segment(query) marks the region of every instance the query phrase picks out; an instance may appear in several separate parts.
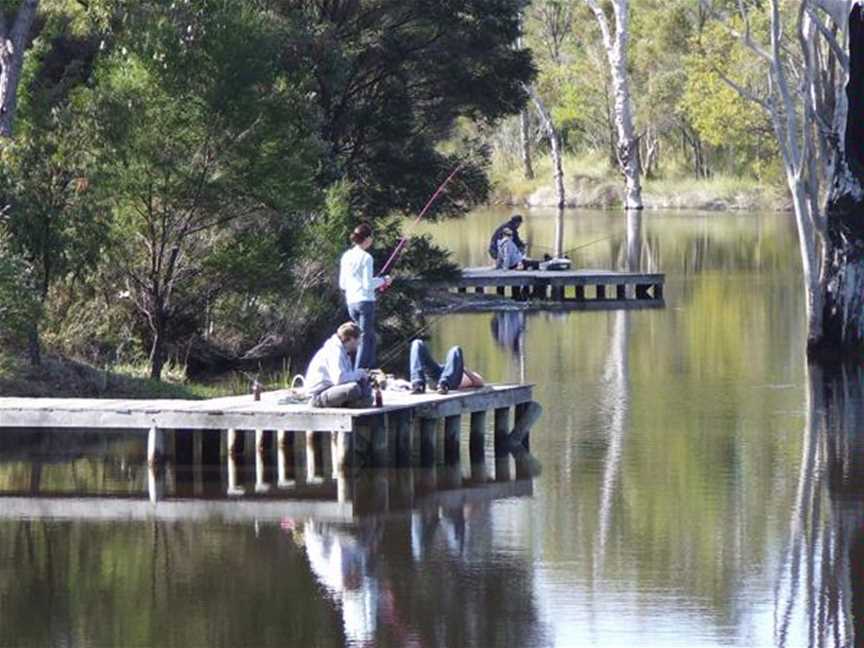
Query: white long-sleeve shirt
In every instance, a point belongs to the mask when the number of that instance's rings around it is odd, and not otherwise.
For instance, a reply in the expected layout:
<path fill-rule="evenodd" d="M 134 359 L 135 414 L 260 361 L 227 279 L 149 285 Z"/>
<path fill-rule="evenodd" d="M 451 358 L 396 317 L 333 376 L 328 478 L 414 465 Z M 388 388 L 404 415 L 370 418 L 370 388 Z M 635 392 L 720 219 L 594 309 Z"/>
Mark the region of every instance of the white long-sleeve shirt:
<path fill-rule="evenodd" d="M 337 335 L 333 335 L 313 357 L 307 369 L 304 381 L 305 390 L 308 394 L 317 395 L 332 386 L 360 380 L 364 372 L 360 370 L 355 370 L 352 362 L 341 341 Z"/>
<path fill-rule="evenodd" d="M 384 279 L 374 277 L 373 268 L 373 259 L 365 250 L 355 245 L 341 256 L 339 286 L 345 293 L 346 303 L 351 304 L 376 300 L 375 290 L 385 283 Z"/>

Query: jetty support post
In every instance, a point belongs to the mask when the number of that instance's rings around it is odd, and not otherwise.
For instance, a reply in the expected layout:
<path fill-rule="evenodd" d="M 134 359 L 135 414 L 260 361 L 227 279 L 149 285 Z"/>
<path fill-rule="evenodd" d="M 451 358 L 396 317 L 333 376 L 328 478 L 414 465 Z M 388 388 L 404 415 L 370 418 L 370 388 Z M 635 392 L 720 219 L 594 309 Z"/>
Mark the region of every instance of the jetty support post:
<path fill-rule="evenodd" d="M 155 426 L 153 426 L 149 429 L 148 436 L 147 457 L 149 465 L 155 465 L 164 461 L 165 457 L 166 443 L 166 431 Z"/>
<path fill-rule="evenodd" d="M 437 419 L 421 417 L 419 420 L 420 432 L 420 462 L 422 467 L 430 467 L 435 464 L 436 446 Z"/>
<path fill-rule="evenodd" d="M 307 483 L 315 483 L 316 479 L 317 465 L 315 449 L 315 442 L 316 432 L 309 430 L 305 434 L 306 479 Z"/>
<path fill-rule="evenodd" d="M 444 442 L 444 457 L 446 465 L 451 465 L 458 464 L 460 459 L 460 445 L 461 415 L 454 415 L 445 417 Z"/>
<path fill-rule="evenodd" d="M 508 456 L 509 448 L 508 450 L 507 439 L 509 431 L 509 407 L 505 407 L 495 409 L 494 414 L 494 436 L 495 456 L 497 460 Z"/>
<path fill-rule="evenodd" d="M 412 414 L 411 410 L 399 410 L 388 415 L 388 443 L 390 447 L 388 453 L 392 465 L 399 467 L 405 467 L 410 465 L 411 461 L 412 446 L 411 441 L 412 419 Z"/>
<path fill-rule="evenodd" d="M 486 421 L 486 411 L 471 412 L 469 440 L 469 449 L 470 461 L 472 465 L 484 463 L 485 457 L 485 443 Z"/>
<path fill-rule="evenodd" d="M 279 430 L 276 435 L 277 453 L 277 486 L 280 488 L 285 488 L 293 485 L 295 451 L 294 453 L 294 431 Z"/>

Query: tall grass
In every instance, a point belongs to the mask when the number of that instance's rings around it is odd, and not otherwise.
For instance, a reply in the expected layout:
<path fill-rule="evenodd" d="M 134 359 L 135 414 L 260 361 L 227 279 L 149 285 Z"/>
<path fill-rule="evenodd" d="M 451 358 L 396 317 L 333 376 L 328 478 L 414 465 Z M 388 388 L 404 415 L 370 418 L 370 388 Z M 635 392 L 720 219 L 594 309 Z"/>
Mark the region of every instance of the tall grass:
<path fill-rule="evenodd" d="M 786 208 L 788 202 L 784 188 L 776 182 L 765 182 L 745 174 L 717 173 L 708 178 L 695 177 L 673 160 L 654 177 L 641 179 L 647 207 L 696 208 L 710 206 L 717 208 L 775 209 Z M 622 183 L 620 173 L 610 165 L 608 156 L 592 152 L 577 154 L 566 152 L 562 161 L 565 175 L 565 186 L 568 202 L 576 197 L 593 202 L 598 206 L 607 206 L 616 201 L 615 195 L 621 191 Z M 536 156 L 533 162 L 535 176 L 531 181 L 525 178 L 521 161 L 495 155 L 490 175 L 493 182 L 493 202 L 523 205 L 537 192 L 543 190 L 550 196 L 553 183 L 552 161 L 548 155 Z"/>

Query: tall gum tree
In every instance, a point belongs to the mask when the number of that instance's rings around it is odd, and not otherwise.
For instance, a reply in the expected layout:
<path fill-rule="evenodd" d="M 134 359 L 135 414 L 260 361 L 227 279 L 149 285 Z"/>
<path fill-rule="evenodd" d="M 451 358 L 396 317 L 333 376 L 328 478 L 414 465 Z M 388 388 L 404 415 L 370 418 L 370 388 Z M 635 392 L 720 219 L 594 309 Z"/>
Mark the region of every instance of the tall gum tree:
<path fill-rule="evenodd" d="M 11 23 L 4 11 L 5 7 L 0 6 L 0 138 L 11 138 L 17 108 L 18 90 L 28 37 L 39 7 L 39 0 L 23 0 L 18 6 Z"/>
<path fill-rule="evenodd" d="M 849 0 L 797 0 L 791 7 L 773 0 L 762 10 L 738 0 L 736 12 L 724 11 L 703 0 L 703 6 L 732 33 L 762 66 L 767 80 L 760 85 L 721 75 L 742 96 L 760 105 L 769 115 L 778 143 L 796 220 L 805 288 L 809 351 L 820 357 L 864 350 L 864 23 L 860 2 Z M 750 25 L 757 10 L 766 11 L 768 16 L 759 16 L 767 27 L 759 30 Z"/>
<path fill-rule="evenodd" d="M 638 140 L 635 130 L 627 64 L 627 51 L 629 39 L 629 0 L 611 0 L 614 18 L 614 32 L 603 9 L 596 0 L 585 0 L 597 20 L 610 67 L 614 98 L 614 120 L 618 138 L 616 154 L 625 182 L 624 209 L 642 209 L 643 205 L 641 193 L 640 168 L 638 157 Z"/>

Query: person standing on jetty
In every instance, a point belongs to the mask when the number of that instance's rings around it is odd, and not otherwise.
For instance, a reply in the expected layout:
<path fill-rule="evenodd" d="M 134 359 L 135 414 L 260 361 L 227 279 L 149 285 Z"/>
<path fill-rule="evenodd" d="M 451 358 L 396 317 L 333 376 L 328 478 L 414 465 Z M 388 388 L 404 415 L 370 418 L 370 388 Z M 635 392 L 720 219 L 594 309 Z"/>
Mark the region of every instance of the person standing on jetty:
<path fill-rule="evenodd" d="M 376 291 L 382 287 L 388 287 L 392 282 L 390 276 L 379 278 L 374 277 L 373 260 L 368 251 L 373 242 L 373 235 L 371 226 L 365 222 L 356 227 L 350 236 L 353 246 L 341 256 L 339 286 L 344 291 L 349 317 L 361 328 L 361 338 L 355 361 L 355 369 L 374 369 L 376 361 Z"/>

